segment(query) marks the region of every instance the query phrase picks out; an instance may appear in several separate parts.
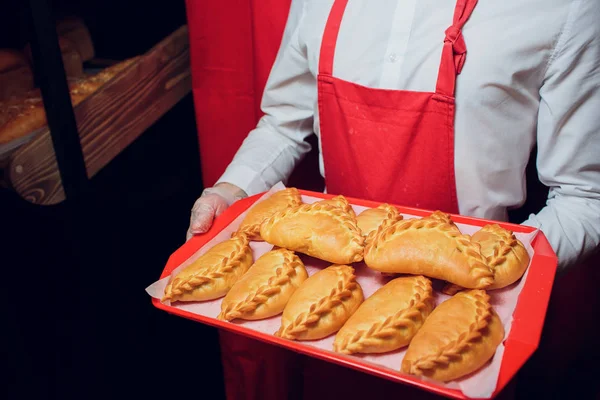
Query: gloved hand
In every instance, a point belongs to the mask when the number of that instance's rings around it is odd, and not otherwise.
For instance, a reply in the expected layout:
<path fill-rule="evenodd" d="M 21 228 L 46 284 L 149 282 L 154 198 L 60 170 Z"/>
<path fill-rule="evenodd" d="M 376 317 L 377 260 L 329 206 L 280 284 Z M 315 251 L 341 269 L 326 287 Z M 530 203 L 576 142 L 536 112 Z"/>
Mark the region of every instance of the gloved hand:
<path fill-rule="evenodd" d="M 206 232 L 211 226 L 214 218 L 218 216 L 236 201 L 247 196 L 245 192 L 235 185 L 227 183 L 219 183 L 213 187 L 205 189 L 202 194 L 195 202 L 191 212 L 190 224 L 186 236 L 186 241 L 190 239 L 193 235 Z"/>

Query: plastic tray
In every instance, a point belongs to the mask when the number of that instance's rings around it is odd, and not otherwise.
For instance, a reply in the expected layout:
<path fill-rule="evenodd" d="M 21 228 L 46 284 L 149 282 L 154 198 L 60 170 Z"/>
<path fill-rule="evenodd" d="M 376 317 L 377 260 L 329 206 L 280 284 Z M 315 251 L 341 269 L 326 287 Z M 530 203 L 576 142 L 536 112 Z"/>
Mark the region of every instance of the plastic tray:
<path fill-rule="evenodd" d="M 521 292 L 513 317 L 512 328 L 504 343 L 505 348 L 494 398 L 508 383 L 537 348 L 540 339 L 557 265 L 557 258 L 544 234 L 540 231 L 532 243 L 535 252 L 530 265 L 527 280 Z M 434 382 L 424 381 L 356 358 L 322 350 L 299 342 L 286 340 L 239 325 L 196 314 L 163 304 L 157 298 L 151 298 L 154 306 L 169 313 L 289 349 L 313 357 L 321 359 L 394 381 L 411 385 L 444 396 L 460 399 L 468 399 L 461 391 L 440 386 Z M 206 234 L 195 236 L 171 255 L 160 278 L 166 277 L 200 248 L 230 224 L 233 220 L 256 202 L 264 194 L 260 194 L 236 202 L 215 220 L 213 226 Z M 456 215 L 452 215 L 454 222 L 480 226 L 490 223 L 496 223 L 515 232 L 530 233 L 536 229 L 530 227 Z M 398 206 L 399 212 L 420 216 L 429 215 L 432 211 Z M 351 204 L 367 207 L 377 207 L 379 203 L 347 197 Z M 301 194 L 326 199 L 334 195 L 300 190 Z"/>

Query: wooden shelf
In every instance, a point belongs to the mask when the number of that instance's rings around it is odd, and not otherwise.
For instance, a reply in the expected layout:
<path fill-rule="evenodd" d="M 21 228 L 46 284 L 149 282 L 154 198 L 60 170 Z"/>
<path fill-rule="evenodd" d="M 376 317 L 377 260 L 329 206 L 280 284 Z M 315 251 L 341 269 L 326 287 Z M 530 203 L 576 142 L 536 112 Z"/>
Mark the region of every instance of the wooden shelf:
<path fill-rule="evenodd" d="M 188 30 L 184 25 L 155 46 L 76 107 L 74 111 L 85 161 L 88 178 L 92 178 L 97 173 L 186 95 L 191 91 Z M 47 127 L 25 138 L 25 143 L 14 143 L 0 159 L 0 168 L 3 169 L 4 183 L 26 200 L 35 204 L 50 205 L 62 202 L 65 197 L 55 156 L 49 129 Z"/>

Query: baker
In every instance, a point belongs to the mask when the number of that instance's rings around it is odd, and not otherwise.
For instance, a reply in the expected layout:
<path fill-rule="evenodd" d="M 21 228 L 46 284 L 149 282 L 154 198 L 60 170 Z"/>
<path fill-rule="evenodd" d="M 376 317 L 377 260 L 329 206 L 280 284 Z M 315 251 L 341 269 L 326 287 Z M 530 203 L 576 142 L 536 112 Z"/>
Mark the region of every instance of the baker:
<path fill-rule="evenodd" d="M 215 187 L 207 188 L 193 206 L 188 237 L 205 232 L 215 218 L 239 198 L 265 191 L 279 181 L 285 181 L 310 148 L 305 139 L 315 133 L 319 139 L 320 169 L 329 193 L 496 220 L 507 220 L 507 210 L 521 206 L 526 198 L 525 169 L 533 147 L 537 145 L 537 169 L 540 181 L 550 189 L 546 205 L 522 223 L 542 229 L 558 256 L 560 275 L 584 276 L 599 270 L 583 265 L 600 243 L 600 24 L 600 3 L 596 0 L 517 0 L 493 1 L 339 0 L 297 1 L 293 3 L 284 40 L 268 80 L 262 100 L 263 117 L 251 131 Z M 408 388 L 227 333 L 221 334 L 228 398 L 261 399 L 339 397 L 355 399 L 360 393 L 389 395 Z M 565 329 L 564 316 L 589 300 L 580 300 L 595 282 L 585 278 L 574 279 L 576 293 L 565 293 L 558 278 L 543 335 L 550 336 L 560 326 Z M 574 334 L 581 334 L 585 326 L 572 327 Z M 567 369 L 570 359 L 554 363 Z M 552 381 L 545 380 L 542 386 L 551 387 Z"/>

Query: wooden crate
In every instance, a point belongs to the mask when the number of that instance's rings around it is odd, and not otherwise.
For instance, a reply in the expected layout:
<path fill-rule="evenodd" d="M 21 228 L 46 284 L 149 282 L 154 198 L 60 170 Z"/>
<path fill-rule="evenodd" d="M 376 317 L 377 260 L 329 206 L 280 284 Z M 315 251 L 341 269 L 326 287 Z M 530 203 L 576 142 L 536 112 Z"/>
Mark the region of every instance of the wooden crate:
<path fill-rule="evenodd" d="M 74 109 L 88 176 L 92 178 L 97 173 L 186 95 L 191 91 L 191 81 L 188 32 L 187 26 L 182 26 L 135 61 Z M 49 129 L 46 127 L 6 146 L 0 159 L 1 180 L 4 186 L 8 186 L 26 200 L 34 204 L 49 205 L 60 203 L 65 198 Z"/>

